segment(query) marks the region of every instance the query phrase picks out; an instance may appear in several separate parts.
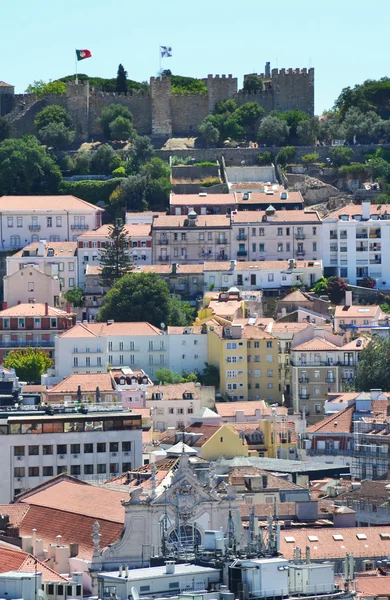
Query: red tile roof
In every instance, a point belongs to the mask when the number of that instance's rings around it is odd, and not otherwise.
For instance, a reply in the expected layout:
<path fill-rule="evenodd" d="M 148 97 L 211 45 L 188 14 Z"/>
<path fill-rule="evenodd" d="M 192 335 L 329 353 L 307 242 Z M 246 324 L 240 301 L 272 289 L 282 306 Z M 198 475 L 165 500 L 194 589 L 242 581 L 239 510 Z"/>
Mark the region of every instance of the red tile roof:
<path fill-rule="evenodd" d="M 317 423 L 308 427 L 307 430 L 308 433 L 352 433 L 353 429 L 353 417 L 355 409 L 354 404 L 332 415 L 323 419 Z"/>
<path fill-rule="evenodd" d="M 88 325 L 79 324 L 62 334 L 62 337 L 81 338 L 87 337 L 112 336 L 119 336 L 158 335 L 162 335 L 161 330 L 147 322 L 114 322 L 110 324 L 101 322 L 99 323 L 88 323 Z"/>
<path fill-rule="evenodd" d="M 22 303 L 1 311 L 0 312 L 0 317 L 9 317 L 16 316 L 25 317 L 29 316 L 44 317 L 46 308 L 44 303 L 37 303 L 33 304 L 29 303 Z M 54 307 L 48 306 L 48 315 L 55 317 L 64 317 L 74 315 L 74 313 L 69 314 L 65 311 Z"/>
<path fill-rule="evenodd" d="M 381 575 L 378 573 L 368 575 L 364 573 L 355 575 L 355 589 L 357 592 L 357 597 L 362 598 L 389 597 L 390 595 L 390 577 L 387 575 Z"/>
<path fill-rule="evenodd" d="M 0 208 L 1 212 L 9 212 L 14 213 L 19 211 L 31 213 L 31 211 L 57 212 L 78 211 L 82 213 L 90 212 L 88 213 L 103 212 L 103 209 L 76 197 L 72 195 L 50 195 L 46 196 L 4 196 L 0 197 Z"/>
<path fill-rule="evenodd" d="M 124 232 L 131 238 L 145 238 L 150 237 L 151 233 L 151 224 L 134 224 L 130 225 L 124 225 Z M 78 239 L 80 241 L 87 240 L 91 238 L 98 238 L 103 240 L 109 237 L 111 224 L 106 224 L 95 230 L 87 231 L 80 235 Z"/>
<path fill-rule="evenodd" d="M 263 217 L 267 215 L 266 211 L 257 211 L 253 210 L 251 211 L 239 211 L 232 214 L 232 223 L 258 223 L 264 225 L 286 223 L 312 223 L 319 224 L 321 221 L 317 211 L 291 210 L 276 210 L 272 221 L 270 221 L 268 216 L 268 221 L 263 221 Z M 270 204 L 272 204 L 272 197 L 270 197 Z"/>
<path fill-rule="evenodd" d="M 195 194 L 176 194 L 172 193 L 170 199 L 170 205 L 179 206 L 196 206 L 203 205 L 201 206 L 210 205 L 235 205 L 236 203 L 235 195 L 233 193 L 219 194 L 209 194 L 205 195 Z"/>
<path fill-rule="evenodd" d="M 77 393 L 79 385 L 82 392 L 91 392 L 95 393 L 97 385 L 101 392 L 114 392 L 114 387 L 110 373 L 94 373 L 92 374 L 71 374 L 53 387 L 47 390 L 48 396 L 50 399 L 50 395 L 56 394 Z"/>
<path fill-rule="evenodd" d="M 47 582 L 65 582 L 69 580 L 48 567 L 40 561 L 30 554 L 27 553 L 18 548 L 13 549 L 8 547 L 3 547 L 0 542 L 0 573 L 5 573 L 9 571 L 16 571 L 33 573 L 37 571 L 42 573 L 42 581 Z"/>
<path fill-rule="evenodd" d="M 57 257 L 64 257 L 75 256 L 77 252 L 77 242 L 52 242 L 46 241 L 44 252 L 44 256 L 47 257 L 49 248 L 55 252 L 52 256 Z M 38 241 L 33 243 L 29 244 L 19 251 L 12 255 L 12 258 L 18 257 L 29 258 L 42 258 L 44 257 L 37 256 L 36 252 L 40 245 Z M 29 256 L 25 256 L 24 254 L 27 250 L 30 253 Z"/>
<path fill-rule="evenodd" d="M 197 228 L 205 228 L 221 227 L 230 228 L 230 215 L 198 215 L 196 219 L 196 223 L 195 227 L 188 228 L 189 231 L 196 231 Z M 184 221 L 188 220 L 188 216 L 184 215 L 179 216 L 175 215 L 170 215 L 166 216 L 160 216 L 154 219 L 153 225 L 153 229 L 166 228 L 184 228 Z"/>

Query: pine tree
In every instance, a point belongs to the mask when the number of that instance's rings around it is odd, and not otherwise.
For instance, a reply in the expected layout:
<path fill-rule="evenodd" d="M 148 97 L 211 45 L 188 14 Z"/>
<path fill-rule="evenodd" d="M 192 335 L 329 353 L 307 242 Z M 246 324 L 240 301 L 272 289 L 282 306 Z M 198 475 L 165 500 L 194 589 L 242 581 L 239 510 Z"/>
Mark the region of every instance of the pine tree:
<path fill-rule="evenodd" d="M 117 73 L 116 82 L 116 86 L 115 91 L 118 93 L 123 93 L 127 94 L 127 72 L 124 68 L 122 64 L 119 64 Z"/>
<path fill-rule="evenodd" d="M 100 254 L 100 263 L 102 268 L 100 276 L 100 282 L 103 287 L 111 288 L 114 284 L 117 281 L 132 269 L 132 262 L 128 252 L 130 245 L 130 240 L 125 231 L 122 219 L 116 218 L 113 225 L 109 226 L 109 239 Z"/>

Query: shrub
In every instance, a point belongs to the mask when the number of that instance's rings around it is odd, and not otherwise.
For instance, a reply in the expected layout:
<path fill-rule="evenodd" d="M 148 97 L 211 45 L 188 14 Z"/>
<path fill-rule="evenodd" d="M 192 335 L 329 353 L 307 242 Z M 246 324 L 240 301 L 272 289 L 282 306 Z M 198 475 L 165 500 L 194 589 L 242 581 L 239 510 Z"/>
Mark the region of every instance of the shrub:
<path fill-rule="evenodd" d="M 259 165 L 263 166 L 272 164 L 273 157 L 271 152 L 269 151 L 265 151 L 257 157 L 257 161 Z"/>
<path fill-rule="evenodd" d="M 200 185 L 203 187 L 211 187 L 215 185 L 219 185 L 220 184 L 220 180 L 217 178 L 209 178 L 200 182 Z"/>
<path fill-rule="evenodd" d="M 112 175 L 113 175 L 116 177 L 126 177 L 126 171 L 125 167 L 121 166 L 112 171 Z"/>
<path fill-rule="evenodd" d="M 296 157 L 296 149 L 292 146 L 287 146 L 282 148 L 281 148 L 279 152 L 276 157 L 276 161 L 283 166 L 290 162 L 294 161 Z"/>
<path fill-rule="evenodd" d="M 312 152 L 302 156 L 302 162 L 307 164 L 311 163 L 315 163 L 319 158 L 319 154 L 316 152 Z"/>
<path fill-rule="evenodd" d="M 193 166 L 206 167 L 210 166 L 212 167 L 216 167 L 217 165 L 217 163 L 215 162 L 208 161 L 205 161 L 201 162 L 197 162 L 193 163 Z"/>
<path fill-rule="evenodd" d="M 123 179 L 117 177 L 112 179 L 104 181 L 94 181 L 86 180 L 73 182 L 69 181 L 62 181 L 60 188 L 60 194 L 68 195 L 72 195 L 96 205 L 97 203 L 109 204 L 109 197 Z"/>
<path fill-rule="evenodd" d="M 346 177 L 350 176 L 354 177 L 358 175 L 364 174 L 367 170 L 367 165 L 360 163 L 353 163 L 350 165 L 344 165 L 339 168 L 338 172 L 341 176 Z"/>
<path fill-rule="evenodd" d="M 339 167 L 343 165 L 347 165 L 350 164 L 353 154 L 353 150 L 350 148 L 341 146 L 337 146 L 330 149 L 330 157 L 333 165 Z"/>

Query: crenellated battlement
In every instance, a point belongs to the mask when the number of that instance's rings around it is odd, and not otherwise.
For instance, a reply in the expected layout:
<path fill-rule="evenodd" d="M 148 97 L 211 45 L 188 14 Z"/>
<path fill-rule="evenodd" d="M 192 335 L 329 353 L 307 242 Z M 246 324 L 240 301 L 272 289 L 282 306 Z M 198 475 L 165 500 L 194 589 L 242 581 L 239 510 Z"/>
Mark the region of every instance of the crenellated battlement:
<path fill-rule="evenodd" d="M 272 69 L 271 74 L 272 74 L 272 78 L 280 76 L 301 76 L 303 75 L 310 76 L 314 77 L 314 68 L 294 68 L 296 69 L 291 68 L 285 69 L 287 68 L 285 68 L 279 69 Z"/>
<path fill-rule="evenodd" d="M 229 75 L 223 74 L 222 75 L 216 74 L 217 75 L 208 74 L 207 78 L 207 82 L 208 81 L 216 79 L 218 80 L 221 79 L 237 80 L 237 78 L 234 78 L 232 74 L 227 74 Z"/>

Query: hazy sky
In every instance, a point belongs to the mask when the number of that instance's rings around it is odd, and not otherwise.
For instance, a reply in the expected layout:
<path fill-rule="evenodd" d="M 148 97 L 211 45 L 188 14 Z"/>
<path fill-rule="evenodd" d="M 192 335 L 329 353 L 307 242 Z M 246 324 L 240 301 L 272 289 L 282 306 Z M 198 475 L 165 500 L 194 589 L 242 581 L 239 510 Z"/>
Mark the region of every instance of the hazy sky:
<path fill-rule="evenodd" d="M 238 76 L 241 87 L 243 73 L 262 72 L 266 61 L 271 61 L 271 68 L 316 67 L 316 110 L 318 114 L 331 107 L 343 87 L 352 86 L 369 78 L 379 78 L 390 74 L 388 40 L 390 20 L 390 0 L 330 0 L 319 2 L 315 0 L 281 0 L 274 2 L 259 0 L 195 0 L 146 0 L 139 2 L 131 0 L 0 0 L 1 18 L 0 57 L 0 79 L 15 85 L 17 94 L 23 92 L 28 84 L 38 79 L 55 79 L 75 72 L 75 48 L 88 48 L 94 56 L 79 63 L 79 72 L 105 77 L 115 77 L 118 64 L 122 63 L 132 79 L 142 81 L 157 73 L 159 66 L 159 44 L 173 47 L 173 57 L 163 61 L 163 68 L 170 68 L 174 74 L 205 77 L 208 73 Z"/>

